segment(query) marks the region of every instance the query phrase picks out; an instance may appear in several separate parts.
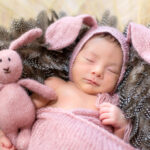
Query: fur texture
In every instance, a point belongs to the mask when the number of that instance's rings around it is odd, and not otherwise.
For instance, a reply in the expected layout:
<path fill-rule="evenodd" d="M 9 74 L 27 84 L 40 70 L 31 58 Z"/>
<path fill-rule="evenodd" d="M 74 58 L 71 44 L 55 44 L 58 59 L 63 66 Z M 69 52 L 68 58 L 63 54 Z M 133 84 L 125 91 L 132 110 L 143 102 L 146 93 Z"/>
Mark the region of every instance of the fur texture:
<path fill-rule="evenodd" d="M 120 106 L 124 112 L 126 116 L 126 118 L 131 119 L 132 125 L 132 131 L 130 137 L 130 143 L 134 146 L 143 150 L 149 150 L 150 148 L 150 63 L 150 57 L 149 44 L 150 30 L 144 26 L 132 23 L 128 26 L 127 38 L 131 43 L 130 58 L 129 60 L 127 69 L 126 74 L 123 81 L 120 85 L 118 89 L 118 90 L 120 94 Z"/>

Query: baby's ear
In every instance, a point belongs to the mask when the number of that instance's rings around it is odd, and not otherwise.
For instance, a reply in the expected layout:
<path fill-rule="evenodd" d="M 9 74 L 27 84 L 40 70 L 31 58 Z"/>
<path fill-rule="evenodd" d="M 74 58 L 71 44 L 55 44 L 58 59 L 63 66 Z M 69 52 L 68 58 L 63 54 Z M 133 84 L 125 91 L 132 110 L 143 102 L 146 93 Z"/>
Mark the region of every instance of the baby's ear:
<path fill-rule="evenodd" d="M 48 49 L 51 50 L 58 50 L 68 46 L 74 42 L 78 35 L 83 24 L 87 25 L 92 28 L 89 29 L 92 29 L 93 27 L 97 27 L 97 22 L 92 16 L 88 15 L 78 15 L 80 16 L 72 17 L 70 16 L 64 17 L 58 20 L 49 26 L 46 31 L 45 36 L 45 44 L 48 45 Z"/>
<path fill-rule="evenodd" d="M 150 63 L 150 29 L 149 29 L 143 25 L 132 23 L 130 23 L 128 27 L 127 36 L 128 43 L 129 42 L 131 42 L 133 46 L 138 53 L 146 62 Z"/>

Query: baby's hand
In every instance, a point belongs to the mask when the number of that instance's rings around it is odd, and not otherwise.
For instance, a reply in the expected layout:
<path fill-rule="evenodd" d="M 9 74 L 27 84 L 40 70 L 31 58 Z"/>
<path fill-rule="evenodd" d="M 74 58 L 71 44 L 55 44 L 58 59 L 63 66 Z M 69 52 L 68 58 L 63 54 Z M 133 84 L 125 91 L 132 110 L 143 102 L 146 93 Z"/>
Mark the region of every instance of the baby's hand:
<path fill-rule="evenodd" d="M 99 117 L 103 125 L 110 125 L 114 127 L 114 129 L 118 129 L 125 128 L 128 122 L 124 116 L 122 112 L 119 107 L 116 106 L 110 103 L 102 103 L 99 108 L 100 117 Z"/>
<path fill-rule="evenodd" d="M 10 141 L 3 133 L 4 132 L 0 131 L 0 150 L 17 150 L 15 148 Z"/>

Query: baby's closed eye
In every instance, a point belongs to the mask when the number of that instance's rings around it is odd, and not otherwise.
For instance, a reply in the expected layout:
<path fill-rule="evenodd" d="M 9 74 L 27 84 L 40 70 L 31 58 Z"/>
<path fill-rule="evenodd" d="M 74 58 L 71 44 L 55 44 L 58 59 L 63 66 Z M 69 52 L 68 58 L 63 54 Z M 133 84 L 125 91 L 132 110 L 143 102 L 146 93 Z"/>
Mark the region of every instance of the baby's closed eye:
<path fill-rule="evenodd" d="M 86 60 L 90 62 L 94 62 L 95 61 L 89 58 L 86 58 Z"/>
<path fill-rule="evenodd" d="M 119 71 L 114 67 L 107 67 L 107 71 L 108 71 L 115 74 L 119 74 Z"/>
<path fill-rule="evenodd" d="M 90 57 L 84 57 L 84 59 L 88 62 L 94 63 L 94 59 Z"/>

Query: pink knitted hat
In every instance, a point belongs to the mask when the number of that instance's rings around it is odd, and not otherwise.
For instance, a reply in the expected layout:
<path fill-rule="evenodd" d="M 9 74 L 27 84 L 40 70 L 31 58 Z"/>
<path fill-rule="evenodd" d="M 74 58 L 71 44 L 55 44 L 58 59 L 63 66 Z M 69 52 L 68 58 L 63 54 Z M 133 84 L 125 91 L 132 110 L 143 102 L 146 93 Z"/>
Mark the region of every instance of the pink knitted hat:
<path fill-rule="evenodd" d="M 128 27 L 127 36 L 127 38 L 128 42 L 132 42 L 132 44 L 135 49 L 138 53 L 146 62 L 150 63 L 150 29 L 149 29 L 143 25 L 138 24 L 134 23 L 130 23 Z"/>
<path fill-rule="evenodd" d="M 92 16 L 88 15 L 78 15 L 80 16 L 72 17 L 68 16 L 61 19 L 57 21 L 48 27 L 48 28 L 45 35 L 46 44 L 48 45 L 48 49 L 51 50 L 58 50 L 67 46 L 68 46 L 74 42 L 77 37 L 82 26 L 84 24 L 88 25 L 90 28 L 85 35 L 79 42 L 75 48 L 72 55 L 70 63 L 70 69 L 69 74 L 71 80 L 72 78 L 72 67 L 76 57 L 86 42 L 93 36 L 97 34 L 105 33 L 109 33 L 110 34 L 117 39 L 121 46 L 121 47 L 123 54 L 123 63 L 119 80 L 118 81 L 117 85 L 119 84 L 122 78 L 125 71 L 125 64 L 128 58 L 128 45 L 126 39 L 123 34 L 116 29 L 111 27 L 105 26 L 98 26 L 97 22 Z"/>
<path fill-rule="evenodd" d="M 86 42 L 92 37 L 97 34 L 105 33 L 109 33 L 110 34 L 117 39 L 121 46 L 121 47 L 123 54 L 123 62 L 121 71 L 119 79 L 117 85 L 119 84 L 122 78 L 125 71 L 125 64 L 128 58 L 128 45 L 126 41 L 126 39 L 123 34 L 116 29 L 111 27 L 99 26 L 101 27 L 94 28 L 87 33 L 81 40 L 77 45 L 74 50 L 71 58 L 70 65 L 70 80 L 72 77 L 72 67 L 76 57 Z"/>

